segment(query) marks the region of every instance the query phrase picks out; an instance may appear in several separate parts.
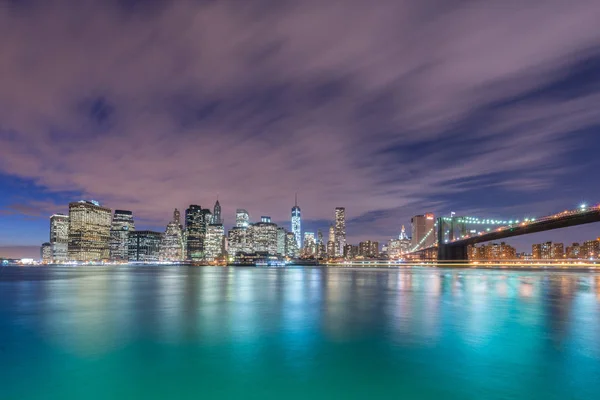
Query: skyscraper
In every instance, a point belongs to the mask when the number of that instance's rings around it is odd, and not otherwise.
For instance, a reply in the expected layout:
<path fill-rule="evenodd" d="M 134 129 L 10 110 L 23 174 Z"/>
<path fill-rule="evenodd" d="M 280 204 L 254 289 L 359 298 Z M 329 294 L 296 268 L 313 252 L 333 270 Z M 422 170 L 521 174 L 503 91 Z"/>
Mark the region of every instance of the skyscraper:
<path fill-rule="evenodd" d="M 299 250 L 297 247 L 297 243 L 296 238 L 293 232 L 287 232 L 286 235 L 286 256 L 290 258 L 297 258 L 299 254 Z"/>
<path fill-rule="evenodd" d="M 336 256 L 344 256 L 344 248 L 346 244 L 346 229 L 345 212 L 345 208 L 341 207 L 337 207 L 335 210 L 335 246 Z"/>
<path fill-rule="evenodd" d="M 250 221 L 250 217 L 248 212 L 244 209 L 237 209 L 236 212 L 236 227 L 245 228 L 249 227 Z"/>
<path fill-rule="evenodd" d="M 286 254 L 286 232 L 285 228 L 281 227 L 277 227 L 277 254 L 281 256 L 285 256 Z"/>
<path fill-rule="evenodd" d="M 325 257 L 326 252 L 326 248 L 324 243 L 323 234 L 321 230 L 318 230 L 317 237 L 317 242 L 316 247 L 317 254 L 316 254 L 318 258 L 322 258 Z"/>
<path fill-rule="evenodd" d="M 434 214 L 430 213 L 426 213 L 428 214 L 414 216 L 411 220 L 412 230 L 412 234 L 411 249 L 419 249 L 431 247 L 435 244 L 436 238 Z"/>
<path fill-rule="evenodd" d="M 68 260 L 68 244 L 69 222 L 69 217 L 62 214 L 55 214 L 50 217 L 50 242 L 52 255 L 51 258 L 53 263 L 59 263 Z"/>
<path fill-rule="evenodd" d="M 295 237 L 298 249 L 302 248 L 301 220 L 301 210 L 297 203 L 297 193 L 295 199 L 295 204 L 291 211 L 291 230 Z"/>
<path fill-rule="evenodd" d="M 111 209 L 100 206 L 97 201 L 86 201 L 82 200 L 77 202 L 73 202 L 69 204 L 69 225 L 68 258 L 75 261 L 95 261 L 109 259 L 109 250 L 110 232 L 112 216 Z"/>
<path fill-rule="evenodd" d="M 277 225 L 270 222 L 257 222 L 251 226 L 253 246 L 255 252 L 265 252 L 271 255 L 277 254 Z"/>
<path fill-rule="evenodd" d="M 44 264 L 47 264 L 53 262 L 52 257 L 52 247 L 51 243 L 47 242 L 46 242 L 42 244 L 41 249 L 41 257 Z"/>
<path fill-rule="evenodd" d="M 162 234 L 159 232 L 145 230 L 143 231 L 133 231 L 128 234 L 128 255 L 129 261 L 142 262 L 155 262 L 160 260 L 160 246 Z"/>
<path fill-rule="evenodd" d="M 399 236 L 399 246 L 400 254 L 404 254 L 409 252 L 410 250 L 411 244 L 411 240 L 407 237 L 404 224 L 403 226 L 402 224 L 401 232 Z"/>
<path fill-rule="evenodd" d="M 327 256 L 331 258 L 335 257 L 336 256 L 335 245 L 335 229 L 333 225 L 330 225 L 327 246 Z"/>
<path fill-rule="evenodd" d="M 186 252 L 186 258 L 189 260 L 198 260 L 202 258 L 203 245 L 202 240 L 203 240 L 202 235 L 204 224 L 202 209 L 199 205 L 190 205 L 186 211 L 185 219 L 186 229 L 186 241 L 187 245 Z"/>
<path fill-rule="evenodd" d="M 212 220 L 212 224 L 223 224 L 223 222 L 221 216 L 221 207 L 219 202 L 218 199 L 217 200 L 214 206 Z"/>
<path fill-rule="evenodd" d="M 173 215 L 173 219 L 167 225 L 165 232 L 162 237 L 160 248 L 160 261 L 169 262 L 175 262 L 182 261 L 184 257 L 183 234 L 180 223 L 180 216 L 179 211 L 175 208 Z"/>
<path fill-rule="evenodd" d="M 116 261 L 128 261 L 128 240 L 129 232 L 135 231 L 135 227 L 132 212 L 124 210 L 115 210 L 112 220 L 110 232 L 110 242 L 109 246 L 110 250 L 110 259 Z"/>
<path fill-rule="evenodd" d="M 302 250 L 303 256 L 304 256 L 308 257 L 317 255 L 316 254 L 316 243 L 315 236 L 314 232 L 304 232 L 303 251 Z"/>
<path fill-rule="evenodd" d="M 223 248 L 224 228 L 222 224 L 209 224 L 207 230 L 205 245 L 205 258 L 211 261 L 222 255 L 224 250 Z"/>

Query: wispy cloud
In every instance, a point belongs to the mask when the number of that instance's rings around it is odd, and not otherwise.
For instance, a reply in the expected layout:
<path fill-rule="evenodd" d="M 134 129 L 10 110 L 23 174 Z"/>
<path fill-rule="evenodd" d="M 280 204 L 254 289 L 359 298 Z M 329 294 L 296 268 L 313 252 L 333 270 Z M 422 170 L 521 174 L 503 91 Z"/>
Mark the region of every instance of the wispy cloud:
<path fill-rule="evenodd" d="M 344 205 L 352 218 L 380 210 L 394 216 L 377 223 L 377 229 L 397 229 L 398 221 L 426 204 L 442 212 L 458 196 L 486 187 L 502 196 L 517 191 L 551 191 L 582 171 L 560 167 L 584 146 L 600 147 L 600 142 L 585 143 L 573 138 L 575 132 L 599 126 L 600 91 L 597 85 L 576 96 L 556 96 L 555 84 L 576 85 L 580 72 L 574 68 L 598 57 L 600 4 L 596 1 L 463 2 L 382 0 L 308 1 L 203 2 L 182 0 L 175 2 L 112 2 L 51 0 L 0 9 L 0 34 L 3 44 L 0 60 L 0 171 L 31 180 L 55 192 L 76 190 L 116 208 L 130 208 L 149 222 L 167 220 L 171 208 L 191 203 L 212 204 L 218 192 L 226 213 L 243 206 L 256 215 L 271 214 L 277 221 L 286 219 L 295 191 L 299 192 L 305 216 L 314 220 L 331 218 L 333 206 Z"/>

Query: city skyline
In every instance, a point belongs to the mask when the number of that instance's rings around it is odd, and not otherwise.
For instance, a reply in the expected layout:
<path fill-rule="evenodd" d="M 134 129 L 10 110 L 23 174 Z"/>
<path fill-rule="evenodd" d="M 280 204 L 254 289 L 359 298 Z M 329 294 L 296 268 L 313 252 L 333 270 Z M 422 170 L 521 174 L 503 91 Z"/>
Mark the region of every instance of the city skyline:
<path fill-rule="evenodd" d="M 340 205 L 347 208 L 348 242 L 397 238 L 399 226 L 424 213 L 493 217 L 543 215 L 600 199 L 595 171 L 600 168 L 599 103 L 600 57 L 596 15 L 600 6 L 594 1 L 538 3 L 498 9 L 485 0 L 476 4 L 382 0 L 373 8 L 367 0 L 349 0 L 343 4 L 310 0 L 278 6 L 259 0 L 237 8 L 234 2 L 90 1 L 72 7 L 65 0 L 12 1 L 0 9 L 0 30 L 5 46 L 0 56 L 0 226 L 0 253 L 15 251 L 15 246 L 29 246 L 29 252 L 47 240 L 47 216 L 66 212 L 65 203 L 93 198 L 110 207 L 134 211 L 140 227 L 162 230 L 173 207 L 183 210 L 191 203 L 211 207 L 218 195 L 226 225 L 232 224 L 235 207 L 245 207 L 254 215 L 270 215 L 278 225 L 288 220 L 291 195 L 299 192 L 305 230 L 327 232 L 331 210 Z M 599 235 L 593 225 L 530 240 L 582 241 Z M 273 29 L 273 21 L 282 21 L 280 30 Z"/>

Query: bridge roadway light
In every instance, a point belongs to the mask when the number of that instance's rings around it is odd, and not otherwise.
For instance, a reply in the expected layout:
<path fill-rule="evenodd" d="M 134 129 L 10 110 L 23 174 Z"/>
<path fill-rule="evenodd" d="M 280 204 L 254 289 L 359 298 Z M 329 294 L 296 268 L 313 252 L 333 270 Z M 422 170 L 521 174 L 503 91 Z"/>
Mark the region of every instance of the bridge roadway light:
<path fill-rule="evenodd" d="M 580 205 L 580 209 L 582 210 L 585 210 L 587 206 L 585 203 L 583 203 Z"/>

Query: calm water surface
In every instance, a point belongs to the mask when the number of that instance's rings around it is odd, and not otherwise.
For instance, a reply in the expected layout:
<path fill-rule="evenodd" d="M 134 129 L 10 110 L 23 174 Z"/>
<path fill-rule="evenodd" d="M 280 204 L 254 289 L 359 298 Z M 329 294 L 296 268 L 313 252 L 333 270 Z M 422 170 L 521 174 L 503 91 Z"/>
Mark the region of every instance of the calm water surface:
<path fill-rule="evenodd" d="M 412 268 L 387 270 L 296 268 L 288 269 L 153 267 L 72 267 L 4 268 L 0 271 L 0 399 L 309 399 L 600 399 L 600 274 L 584 273 L 491 271 Z"/>

